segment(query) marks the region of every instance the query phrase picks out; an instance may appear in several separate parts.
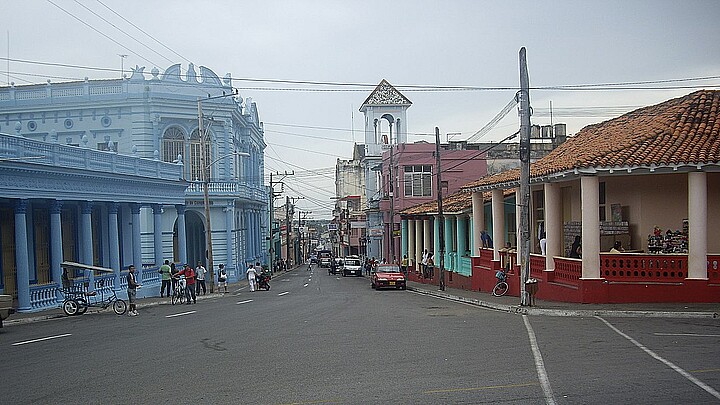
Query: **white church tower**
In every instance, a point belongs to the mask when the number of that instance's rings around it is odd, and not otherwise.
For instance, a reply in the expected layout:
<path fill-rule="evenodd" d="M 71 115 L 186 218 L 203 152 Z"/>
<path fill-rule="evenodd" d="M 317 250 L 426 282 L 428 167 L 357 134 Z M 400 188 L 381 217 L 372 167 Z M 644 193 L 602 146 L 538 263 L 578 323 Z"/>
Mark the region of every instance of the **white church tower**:
<path fill-rule="evenodd" d="M 382 243 L 384 239 L 383 231 L 384 227 L 382 213 L 379 209 L 379 204 L 381 197 L 381 175 L 382 153 L 393 145 L 407 143 L 407 123 L 406 114 L 407 110 L 413 103 L 389 83 L 384 78 L 363 103 L 360 109 L 365 118 L 365 154 L 361 163 L 365 172 L 366 185 L 365 194 L 367 205 L 366 215 L 367 221 L 367 256 L 381 260 L 383 249 Z M 387 258 L 388 262 L 393 258 Z"/>

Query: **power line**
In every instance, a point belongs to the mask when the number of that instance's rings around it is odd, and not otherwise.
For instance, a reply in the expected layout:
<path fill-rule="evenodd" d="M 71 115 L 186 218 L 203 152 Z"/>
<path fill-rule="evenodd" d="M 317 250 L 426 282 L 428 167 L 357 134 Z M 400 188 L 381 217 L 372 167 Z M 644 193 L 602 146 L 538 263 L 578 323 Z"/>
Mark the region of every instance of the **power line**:
<path fill-rule="evenodd" d="M 135 28 L 147 36 L 166 49 L 187 62 L 192 63 L 186 58 L 181 55 L 157 39 L 153 36 L 136 25 L 124 17 L 108 6 L 100 0 L 96 1 L 106 8 L 121 19 Z"/>
<path fill-rule="evenodd" d="M 50 3 L 86 26 L 119 46 L 135 55 L 141 59 L 149 63 L 158 66 L 155 63 L 147 59 L 140 55 L 136 52 L 127 47 L 91 25 L 55 3 L 51 0 L 46 0 Z"/>

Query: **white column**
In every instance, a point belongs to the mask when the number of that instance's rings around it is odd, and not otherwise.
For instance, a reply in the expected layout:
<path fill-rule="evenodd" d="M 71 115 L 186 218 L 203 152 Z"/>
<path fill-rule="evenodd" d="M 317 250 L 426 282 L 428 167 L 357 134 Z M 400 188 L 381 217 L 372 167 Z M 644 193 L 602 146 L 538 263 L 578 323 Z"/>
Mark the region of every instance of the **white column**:
<path fill-rule="evenodd" d="M 505 243 L 504 216 L 505 215 L 503 189 L 492 189 L 492 212 L 493 240 L 494 260 L 500 260 L 499 249 L 504 248 Z"/>
<path fill-rule="evenodd" d="M 432 235 L 432 224 L 430 219 L 423 219 L 423 243 L 422 247 L 424 252 L 424 249 L 428 249 L 428 252 L 432 252 L 437 254 L 434 250 Z"/>
<path fill-rule="evenodd" d="M 483 206 L 484 202 L 482 192 L 472 192 L 472 225 L 473 245 L 471 249 L 471 256 L 478 256 L 480 247 L 482 246 L 481 235 L 481 231 L 485 229 L 484 216 L 484 210 Z"/>
<path fill-rule="evenodd" d="M 175 206 L 177 214 L 177 224 L 178 246 L 178 259 L 182 265 L 188 262 L 187 254 L 187 239 L 185 225 L 185 206 L 178 204 Z"/>
<path fill-rule="evenodd" d="M 581 243 L 582 253 L 582 278 L 587 279 L 600 278 L 600 235 L 599 212 L 599 180 L 597 176 L 583 176 L 581 179 L 581 196 L 582 218 L 582 239 Z"/>
<path fill-rule="evenodd" d="M 705 172 L 689 172 L 688 177 L 688 278 L 695 279 L 707 279 L 707 180 Z"/>
<path fill-rule="evenodd" d="M 406 221 L 407 223 L 407 239 L 408 245 L 407 252 L 410 263 L 415 263 L 416 257 L 416 239 L 415 220 L 410 219 Z"/>
<path fill-rule="evenodd" d="M 143 278 L 142 254 L 141 231 L 141 205 L 137 203 L 130 204 L 131 212 L 132 245 L 133 259 L 133 263 L 136 269 L 136 276 L 139 283 L 142 283 Z"/>
<path fill-rule="evenodd" d="M 545 210 L 546 253 L 546 270 L 554 270 L 554 256 L 563 256 L 562 239 L 562 231 L 563 227 L 562 218 L 562 202 L 560 188 L 557 184 L 551 183 L 544 184 Z"/>
<path fill-rule="evenodd" d="M 110 268 L 113 269 L 114 277 L 114 289 L 119 290 L 121 286 L 120 273 L 120 251 L 119 234 L 118 217 L 119 205 L 116 203 L 108 203 L 108 228 L 109 250 L 109 258 Z"/>
<path fill-rule="evenodd" d="M 422 261 L 423 243 L 423 220 L 415 220 L 415 256 L 418 263 Z"/>
<path fill-rule="evenodd" d="M 153 220 L 153 231 L 154 253 L 155 263 L 158 267 L 162 265 L 164 259 L 163 255 L 162 240 L 162 209 L 161 205 L 157 204 L 152 204 Z"/>

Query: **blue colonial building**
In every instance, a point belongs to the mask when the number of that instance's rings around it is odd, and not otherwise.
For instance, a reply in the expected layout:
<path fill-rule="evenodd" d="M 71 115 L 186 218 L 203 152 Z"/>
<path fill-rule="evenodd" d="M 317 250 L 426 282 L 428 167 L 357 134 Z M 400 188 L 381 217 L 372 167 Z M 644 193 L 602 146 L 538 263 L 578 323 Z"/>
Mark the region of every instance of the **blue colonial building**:
<path fill-rule="evenodd" d="M 0 291 L 17 296 L 19 310 L 32 311 L 56 305 L 55 288 L 60 282 L 62 260 L 112 268 L 115 274 L 72 274 L 78 283 L 86 282 L 89 288 L 123 288 L 123 273 L 131 263 L 141 270 L 144 294 L 158 294 L 158 267 L 165 259 L 178 263 L 207 263 L 203 169 L 206 173 L 214 264 L 224 263 L 233 281 L 249 261 L 266 262 L 267 192 L 263 184 L 264 148 L 263 130 L 255 103 L 234 94 L 229 74 L 221 80 L 210 68 L 189 66 L 186 74 L 177 63 L 161 73 L 155 68 L 149 75 L 137 66 L 129 78 L 0 87 Z M 98 283 L 98 279 L 112 279 L 112 283 Z"/>

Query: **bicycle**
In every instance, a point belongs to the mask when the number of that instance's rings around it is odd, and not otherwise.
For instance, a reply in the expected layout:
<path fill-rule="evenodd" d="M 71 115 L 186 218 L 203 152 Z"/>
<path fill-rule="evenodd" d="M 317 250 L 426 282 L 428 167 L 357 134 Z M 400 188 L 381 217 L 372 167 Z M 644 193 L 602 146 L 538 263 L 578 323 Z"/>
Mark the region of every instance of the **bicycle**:
<path fill-rule="evenodd" d="M 76 315 L 81 315 L 85 313 L 89 307 L 95 307 L 105 309 L 112 306 L 113 310 L 117 315 L 121 315 L 125 313 L 127 309 L 127 305 L 125 301 L 118 298 L 114 289 L 110 289 L 106 296 L 104 285 L 105 280 L 101 279 L 98 283 L 100 293 L 99 297 L 96 291 L 89 292 L 77 287 L 60 288 L 58 289 L 64 296 L 62 307 L 64 313 L 69 316 Z"/>
<path fill-rule="evenodd" d="M 174 305 L 177 303 L 183 304 L 185 300 L 186 281 L 184 276 L 180 276 L 177 280 L 176 286 L 171 297 L 171 304 Z"/>
<path fill-rule="evenodd" d="M 497 282 L 492 291 L 492 295 L 498 297 L 505 295 L 509 289 L 509 286 L 507 282 L 507 271 L 498 270 L 496 273 Z"/>

